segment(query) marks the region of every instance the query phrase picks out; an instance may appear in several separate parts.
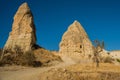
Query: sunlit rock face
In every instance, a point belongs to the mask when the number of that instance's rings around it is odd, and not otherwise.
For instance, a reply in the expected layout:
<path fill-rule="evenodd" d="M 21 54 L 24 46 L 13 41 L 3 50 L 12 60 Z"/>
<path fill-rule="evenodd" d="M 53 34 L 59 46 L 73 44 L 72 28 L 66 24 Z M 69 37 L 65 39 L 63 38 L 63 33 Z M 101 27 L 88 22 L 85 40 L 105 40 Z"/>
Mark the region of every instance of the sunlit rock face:
<path fill-rule="evenodd" d="M 113 50 L 115 51 L 110 51 L 110 56 L 115 59 L 120 59 L 120 50 Z"/>
<path fill-rule="evenodd" d="M 93 46 L 90 40 L 89 39 L 87 34 L 81 25 L 78 21 L 74 21 L 68 28 L 66 32 L 63 34 L 62 39 L 59 45 L 59 49 L 60 47 L 59 51 L 60 53 L 65 54 L 72 56 L 82 56 L 80 57 L 88 55 L 93 54 Z"/>
<path fill-rule="evenodd" d="M 17 46 L 23 50 L 24 51 L 26 51 L 31 50 L 32 46 L 34 46 L 36 43 L 36 37 L 35 32 L 36 32 L 34 23 L 33 18 L 33 16 L 31 12 L 30 8 L 29 8 L 27 3 L 23 3 L 18 9 L 14 17 L 14 21 L 12 26 L 12 30 L 9 35 L 8 39 L 4 47 L 4 49 L 8 49 L 15 50 L 13 49 Z"/>

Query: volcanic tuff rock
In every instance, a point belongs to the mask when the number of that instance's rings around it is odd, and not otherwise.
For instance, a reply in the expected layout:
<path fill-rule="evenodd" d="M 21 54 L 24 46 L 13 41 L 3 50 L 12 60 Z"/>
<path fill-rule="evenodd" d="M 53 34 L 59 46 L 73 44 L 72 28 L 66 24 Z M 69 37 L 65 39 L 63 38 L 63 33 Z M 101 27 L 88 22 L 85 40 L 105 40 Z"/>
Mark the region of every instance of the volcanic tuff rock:
<path fill-rule="evenodd" d="M 113 50 L 115 51 L 110 51 L 110 56 L 115 59 L 120 59 L 120 50 Z"/>
<path fill-rule="evenodd" d="M 87 56 L 93 53 L 93 46 L 90 40 L 89 39 L 87 34 L 81 25 L 78 21 L 74 21 L 73 24 L 70 25 L 67 30 L 62 37 L 62 39 L 59 45 L 60 49 L 59 52 L 65 54 L 72 56 L 82 56 L 80 57 L 85 56 L 87 55 Z"/>
<path fill-rule="evenodd" d="M 27 3 L 23 3 L 19 8 L 14 17 L 14 21 L 12 26 L 12 30 L 9 35 L 8 39 L 4 47 L 4 49 L 8 49 L 15 50 L 13 49 L 17 46 L 23 50 L 24 51 L 26 51 L 31 50 L 32 46 L 34 46 L 36 43 L 35 26 L 33 20 L 33 16 L 31 12 L 30 8 L 29 8 Z"/>

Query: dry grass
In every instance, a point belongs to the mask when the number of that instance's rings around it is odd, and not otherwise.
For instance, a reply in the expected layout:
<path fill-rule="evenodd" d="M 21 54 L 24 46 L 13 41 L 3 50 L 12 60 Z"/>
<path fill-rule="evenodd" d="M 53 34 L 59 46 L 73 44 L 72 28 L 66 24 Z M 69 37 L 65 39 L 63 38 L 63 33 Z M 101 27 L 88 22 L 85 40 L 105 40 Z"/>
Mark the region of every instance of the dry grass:
<path fill-rule="evenodd" d="M 51 52 L 42 48 L 40 48 L 33 50 L 25 52 L 24 52 L 18 47 L 16 47 L 14 52 L 10 50 L 6 49 L 4 52 L 3 58 L 0 60 L 0 66 L 9 65 L 15 65 L 30 66 L 38 67 L 41 66 L 49 66 L 57 64 L 62 61 L 60 57 L 56 55 L 55 55 Z"/>
<path fill-rule="evenodd" d="M 29 66 L 33 66 L 35 59 L 35 58 L 32 52 L 26 52 L 25 54 L 21 53 L 8 53 L 5 55 L 4 56 L 2 60 L 0 61 L 1 65 L 18 65 Z"/>
<path fill-rule="evenodd" d="M 101 71 L 104 72 L 102 71 L 106 72 L 105 71 L 109 72 L 107 71 L 112 72 L 120 72 L 120 65 L 116 65 L 108 63 L 100 63 L 100 65 L 97 69 L 95 62 L 94 64 L 92 63 L 93 64 L 88 63 L 90 64 L 77 64 L 67 67 L 67 70 L 73 71 L 77 71 L 75 70 L 79 71 L 83 72 L 81 71 L 85 72 L 83 71 L 92 72 Z"/>
<path fill-rule="evenodd" d="M 53 53 L 49 51 L 42 48 L 41 48 L 34 50 L 34 53 L 37 61 L 40 61 L 43 65 L 44 66 L 50 66 L 58 63 L 62 61 L 60 57 L 61 56 L 56 55 Z"/>
<path fill-rule="evenodd" d="M 120 66 L 114 65 L 115 64 L 104 63 L 100 63 L 100 67 L 98 68 L 95 67 L 95 65 L 89 64 L 76 64 L 68 67 L 56 69 L 52 69 L 46 72 L 41 74 L 40 77 L 41 79 L 39 80 L 120 80 Z"/>
<path fill-rule="evenodd" d="M 0 66 L 11 65 L 16 65 L 29 66 L 36 66 L 34 67 L 39 66 L 41 65 L 40 61 L 38 65 L 38 62 L 37 62 L 35 57 L 33 51 L 30 51 L 24 52 L 19 48 L 17 48 L 15 52 L 14 50 L 14 52 L 10 50 L 6 50 L 2 53 L 3 55 L 3 57 L 1 56 L 2 57 L 0 61 Z"/>

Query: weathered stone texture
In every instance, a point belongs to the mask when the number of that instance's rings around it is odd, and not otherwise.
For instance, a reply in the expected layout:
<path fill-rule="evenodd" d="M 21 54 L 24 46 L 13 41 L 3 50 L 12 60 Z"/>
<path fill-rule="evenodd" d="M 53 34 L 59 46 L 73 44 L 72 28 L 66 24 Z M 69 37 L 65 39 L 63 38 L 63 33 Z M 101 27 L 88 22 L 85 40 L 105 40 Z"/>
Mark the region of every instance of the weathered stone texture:
<path fill-rule="evenodd" d="M 9 49 L 14 50 L 14 49 L 16 46 L 20 47 L 23 51 L 27 51 L 31 49 L 34 44 L 35 46 L 36 42 L 35 27 L 33 20 L 33 18 L 30 8 L 29 8 L 27 3 L 23 3 L 19 8 L 14 17 L 14 21 L 12 26 L 12 30 L 9 35 L 8 39 L 4 47 L 5 49 Z"/>
<path fill-rule="evenodd" d="M 65 54 L 72 56 L 75 56 L 73 55 L 78 56 L 82 56 L 80 57 L 85 56 L 87 55 L 88 57 L 89 54 L 93 54 L 93 46 L 90 40 L 89 39 L 87 34 L 81 25 L 78 21 L 74 21 L 73 24 L 70 25 L 65 33 L 63 34 L 62 39 L 59 45 L 59 52 Z"/>

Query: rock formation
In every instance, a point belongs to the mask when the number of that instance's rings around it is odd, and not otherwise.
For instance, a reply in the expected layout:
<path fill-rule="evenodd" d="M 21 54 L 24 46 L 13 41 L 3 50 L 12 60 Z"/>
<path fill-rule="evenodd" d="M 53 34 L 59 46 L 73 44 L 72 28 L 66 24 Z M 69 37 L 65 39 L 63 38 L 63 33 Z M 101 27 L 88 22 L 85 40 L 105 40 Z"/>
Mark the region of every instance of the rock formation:
<path fill-rule="evenodd" d="M 81 25 L 78 21 L 74 21 L 73 24 L 70 25 L 67 30 L 62 37 L 62 39 L 59 45 L 60 48 L 59 51 L 61 53 L 72 56 L 81 56 L 82 57 L 87 55 L 87 56 L 91 54 L 93 54 L 93 46 L 90 40 L 89 39 L 87 34 Z"/>
<path fill-rule="evenodd" d="M 115 51 L 110 51 L 110 56 L 115 59 L 120 59 L 120 50 L 113 50 Z"/>
<path fill-rule="evenodd" d="M 23 3 L 19 8 L 14 17 L 14 21 L 12 26 L 12 30 L 9 34 L 8 40 L 7 41 L 4 47 L 4 49 L 7 49 L 14 50 L 16 46 L 17 46 L 24 51 L 32 50 L 31 49 L 33 45 L 34 46 L 36 43 L 35 26 L 33 20 L 33 16 L 31 12 L 30 8 L 29 8 L 27 3 Z"/>

